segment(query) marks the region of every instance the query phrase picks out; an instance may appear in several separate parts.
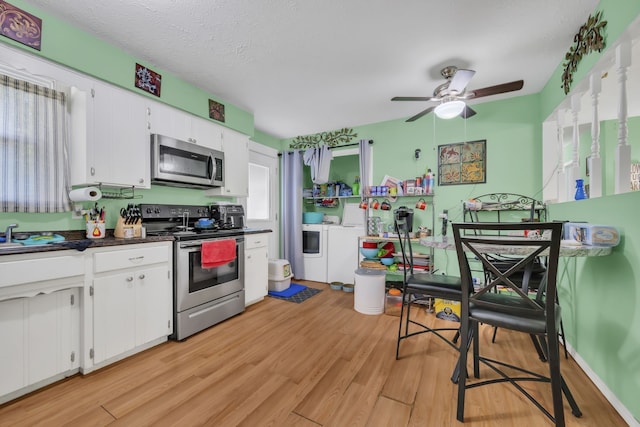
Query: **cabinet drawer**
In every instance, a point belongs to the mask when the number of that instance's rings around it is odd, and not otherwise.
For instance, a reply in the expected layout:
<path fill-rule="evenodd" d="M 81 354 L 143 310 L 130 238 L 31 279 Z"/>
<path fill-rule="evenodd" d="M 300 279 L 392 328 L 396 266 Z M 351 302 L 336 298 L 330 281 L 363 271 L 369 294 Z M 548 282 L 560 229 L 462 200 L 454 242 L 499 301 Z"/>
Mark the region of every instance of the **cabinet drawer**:
<path fill-rule="evenodd" d="M 4 262 L 1 263 L 2 274 L 0 278 L 0 287 L 45 281 L 83 275 L 84 273 L 84 260 L 83 256 L 54 256 L 32 259 L 28 259 Z"/>
<path fill-rule="evenodd" d="M 268 234 L 264 233 L 266 234 L 261 234 L 245 235 L 245 250 L 255 248 L 262 247 L 266 247 L 268 244 Z"/>
<path fill-rule="evenodd" d="M 94 272 L 98 273 L 108 271 L 128 268 L 160 263 L 165 263 L 170 261 L 170 251 L 168 246 L 154 246 L 146 248 L 124 249 L 109 251 L 94 253 Z"/>

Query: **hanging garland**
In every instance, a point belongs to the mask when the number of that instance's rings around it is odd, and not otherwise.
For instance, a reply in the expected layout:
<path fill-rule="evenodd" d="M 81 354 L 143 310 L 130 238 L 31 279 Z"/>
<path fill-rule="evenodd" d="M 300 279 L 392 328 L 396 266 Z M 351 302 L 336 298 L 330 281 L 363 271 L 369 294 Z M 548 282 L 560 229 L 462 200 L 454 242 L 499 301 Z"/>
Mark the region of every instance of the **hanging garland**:
<path fill-rule="evenodd" d="M 573 81 L 573 75 L 577 69 L 579 63 L 584 55 L 586 55 L 594 51 L 601 52 L 605 45 L 604 35 L 602 33 L 608 21 L 600 21 L 602 13 L 602 11 L 598 11 L 594 17 L 590 15 L 586 23 L 581 26 L 578 33 L 574 37 L 574 43 L 566 54 L 565 59 L 567 62 L 563 64 L 564 68 L 562 75 L 562 87 L 565 94 L 569 93 L 571 85 Z"/>
<path fill-rule="evenodd" d="M 339 145 L 348 143 L 353 139 L 357 137 L 357 134 L 350 128 L 344 128 L 339 130 L 328 132 L 324 132 L 311 135 L 302 136 L 298 136 L 293 139 L 290 145 L 290 149 L 296 149 L 317 148 L 323 145 L 326 145 L 330 147 L 334 147 Z"/>

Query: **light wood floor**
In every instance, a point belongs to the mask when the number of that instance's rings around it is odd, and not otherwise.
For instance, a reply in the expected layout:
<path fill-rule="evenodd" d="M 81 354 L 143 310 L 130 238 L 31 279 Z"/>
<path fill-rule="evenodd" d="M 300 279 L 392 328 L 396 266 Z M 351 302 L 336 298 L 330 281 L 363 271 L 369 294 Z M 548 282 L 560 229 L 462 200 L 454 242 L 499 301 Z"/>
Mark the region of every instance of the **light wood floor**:
<path fill-rule="evenodd" d="M 321 288 L 322 292 L 299 304 L 268 298 L 239 315 L 182 342 L 169 342 L 88 375 L 78 375 L 0 407 L 0 425 L 89 426 L 117 425 L 130 426 L 309 426 L 541 426 L 553 424 L 509 384 L 496 384 L 467 391 L 465 424 L 455 421 L 456 387 L 449 379 L 457 356 L 454 350 L 430 333 L 403 342 L 400 361 L 394 360 L 398 318 L 387 315 L 364 315 L 353 311 L 353 294 L 331 290 L 328 285 L 310 282 L 310 286 Z M 623 420 L 573 361 L 562 359 L 562 371 L 584 414 L 580 419 L 574 418 L 565 402 L 567 426 L 624 426 Z M 545 372 L 546 366 L 538 360 L 527 336 L 500 329 L 496 344 L 489 343 L 490 329 L 481 330 L 483 353 L 501 353 L 516 362 L 526 359 L 530 369 Z M 550 393 L 546 385 L 532 383 L 526 387 L 550 406 Z M 420 311 L 429 321 L 446 322 Z M 482 368 L 483 378 L 492 374 L 487 368 Z"/>

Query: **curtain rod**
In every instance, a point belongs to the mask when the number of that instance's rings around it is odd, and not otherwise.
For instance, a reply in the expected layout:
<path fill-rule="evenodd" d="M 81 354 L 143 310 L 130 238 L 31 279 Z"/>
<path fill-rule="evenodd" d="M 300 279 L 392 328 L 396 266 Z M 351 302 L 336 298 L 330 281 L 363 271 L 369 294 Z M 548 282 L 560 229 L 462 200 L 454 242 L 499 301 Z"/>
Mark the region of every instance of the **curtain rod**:
<path fill-rule="evenodd" d="M 331 149 L 347 147 L 354 146 L 359 146 L 359 141 L 358 143 L 344 144 L 344 145 L 329 147 L 328 148 L 328 149 L 332 150 Z M 372 140 L 368 140 L 369 145 L 370 144 L 372 144 L 375 142 Z M 291 154 L 295 151 L 286 151 L 287 153 Z M 282 153 L 278 153 L 278 156 L 280 156 L 285 152 L 280 152 Z M 302 150 L 296 150 L 299 151 L 304 151 Z"/>

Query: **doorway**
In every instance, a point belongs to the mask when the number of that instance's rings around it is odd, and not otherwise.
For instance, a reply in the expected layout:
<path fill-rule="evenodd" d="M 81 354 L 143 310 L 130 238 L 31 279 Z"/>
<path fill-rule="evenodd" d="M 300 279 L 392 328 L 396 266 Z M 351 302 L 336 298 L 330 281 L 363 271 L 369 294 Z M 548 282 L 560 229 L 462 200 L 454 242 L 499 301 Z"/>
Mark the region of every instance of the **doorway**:
<path fill-rule="evenodd" d="M 277 150 L 252 141 L 249 141 L 249 159 L 248 196 L 245 202 L 245 207 L 247 226 L 253 228 L 271 229 L 273 231 L 269 235 L 269 244 L 268 248 L 269 258 L 275 259 L 280 258 L 278 212 L 279 202 L 278 159 Z"/>

